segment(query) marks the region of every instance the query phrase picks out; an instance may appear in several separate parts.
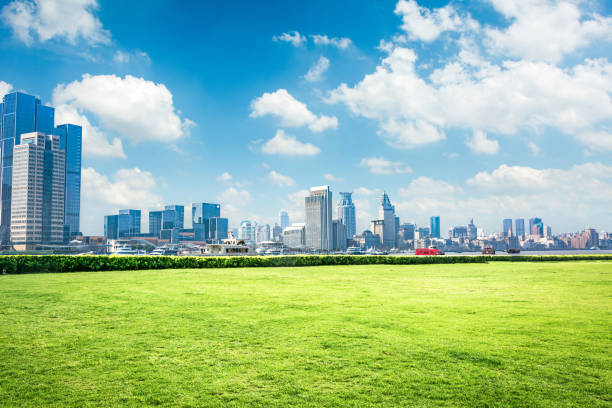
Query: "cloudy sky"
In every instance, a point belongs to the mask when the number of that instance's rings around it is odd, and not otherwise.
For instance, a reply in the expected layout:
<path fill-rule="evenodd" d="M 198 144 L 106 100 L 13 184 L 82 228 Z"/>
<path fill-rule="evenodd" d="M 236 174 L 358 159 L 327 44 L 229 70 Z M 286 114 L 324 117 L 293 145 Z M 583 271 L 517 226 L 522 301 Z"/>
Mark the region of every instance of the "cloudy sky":
<path fill-rule="evenodd" d="M 102 234 L 103 215 L 121 208 L 157 209 L 166 203 L 219 202 L 232 227 L 244 218 L 273 224 L 281 207 L 289 211 L 292 221 L 303 220 L 303 197 L 310 186 L 329 184 L 334 192 L 353 191 L 360 231 L 375 217 L 380 194 L 386 189 L 402 220 L 426 225 L 430 215 L 441 215 L 442 230 L 472 219 L 489 233 L 501 229 L 501 219 L 539 216 L 556 232 L 578 230 L 588 226 L 612 231 L 612 2 L 580 0 L 385 1 L 381 0 L 226 2 L 154 0 L 139 2 L 83 0 L 0 0 L 0 94 L 21 89 L 56 107 L 56 122 L 72 122 L 84 126 L 82 229 L 86 234 Z"/>

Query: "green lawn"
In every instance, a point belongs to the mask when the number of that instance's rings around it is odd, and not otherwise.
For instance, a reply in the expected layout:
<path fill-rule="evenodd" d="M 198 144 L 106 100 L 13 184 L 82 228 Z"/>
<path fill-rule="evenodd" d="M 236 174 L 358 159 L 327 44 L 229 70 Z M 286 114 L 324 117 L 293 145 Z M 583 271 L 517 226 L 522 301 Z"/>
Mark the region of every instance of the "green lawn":
<path fill-rule="evenodd" d="M 281 406 L 472 406 L 563 407 L 612 406 L 612 261 L 593 262 L 518 263 L 394 266 L 390 265 L 147 271 L 18 275 L 0 276 L 0 406 Z"/>

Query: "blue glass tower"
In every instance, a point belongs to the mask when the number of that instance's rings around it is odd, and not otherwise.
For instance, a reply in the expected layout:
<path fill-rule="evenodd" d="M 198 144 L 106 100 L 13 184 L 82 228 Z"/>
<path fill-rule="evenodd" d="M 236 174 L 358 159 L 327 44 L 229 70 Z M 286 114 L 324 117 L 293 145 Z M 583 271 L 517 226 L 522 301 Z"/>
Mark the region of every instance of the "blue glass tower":
<path fill-rule="evenodd" d="M 0 121 L 1 172 L 0 197 L 1 206 L 0 213 L 0 242 L 5 246 L 9 244 L 10 238 L 11 201 L 12 191 L 13 146 L 20 143 L 21 134 L 38 131 L 49 135 L 53 134 L 54 118 L 54 108 L 42 105 L 39 98 L 19 92 L 13 92 L 4 96 L 0 108 L 1 112 Z"/>
<path fill-rule="evenodd" d="M 70 236 L 76 235 L 80 230 L 80 204 L 81 182 L 81 167 L 82 145 L 82 127 L 70 124 L 56 126 L 54 133 L 60 137 L 60 148 L 66 151 L 66 156 L 65 199 L 65 223 L 68 227 Z"/>
<path fill-rule="evenodd" d="M 347 239 L 352 239 L 356 232 L 356 225 L 355 206 L 352 200 L 352 193 L 348 192 L 340 192 L 341 199 L 340 200 L 337 207 L 338 214 L 338 220 L 342 222 L 345 226 L 346 236 Z"/>
<path fill-rule="evenodd" d="M 205 223 L 205 220 L 211 218 L 216 217 L 220 217 L 220 204 L 202 203 L 192 203 L 192 224 L 200 224 Z"/>
<path fill-rule="evenodd" d="M 118 239 L 119 235 L 118 231 L 119 229 L 118 225 L 119 215 L 109 215 L 104 217 L 104 235 L 106 239 Z"/>
<path fill-rule="evenodd" d="M 158 237 L 160 236 L 160 232 L 162 228 L 162 223 L 163 211 L 150 211 L 149 214 L 149 233 L 154 235 L 154 236 Z"/>
<path fill-rule="evenodd" d="M 173 218 L 174 216 L 173 225 L 169 226 L 166 226 L 166 222 L 164 217 L 164 229 L 169 228 L 177 228 L 184 229 L 184 206 L 180 205 L 166 205 L 165 207 L 164 214 L 168 214 L 168 220 L 170 220 L 170 212 L 174 213 Z"/>
<path fill-rule="evenodd" d="M 119 210 L 118 221 L 118 236 L 123 237 L 135 235 L 140 234 L 141 230 L 141 210 L 129 209 Z"/>
<path fill-rule="evenodd" d="M 430 219 L 430 236 L 433 238 L 440 238 L 440 217 L 438 216 L 431 216 Z"/>

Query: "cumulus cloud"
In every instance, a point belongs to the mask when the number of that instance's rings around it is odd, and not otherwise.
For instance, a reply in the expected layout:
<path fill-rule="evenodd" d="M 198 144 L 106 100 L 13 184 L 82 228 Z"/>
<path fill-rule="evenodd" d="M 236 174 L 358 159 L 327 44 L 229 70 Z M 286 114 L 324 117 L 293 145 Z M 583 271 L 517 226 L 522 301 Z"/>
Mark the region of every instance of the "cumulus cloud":
<path fill-rule="evenodd" d="M 415 142 L 430 143 L 444 137 L 441 128 L 479 129 L 491 133 L 513 135 L 520 130 L 535 131 L 554 127 L 593 148 L 609 144 L 606 135 L 600 133 L 598 137 L 586 136 L 602 124 L 609 123 L 612 116 L 612 65 L 605 59 L 588 60 L 571 68 L 564 69 L 542 62 L 520 61 L 505 61 L 500 66 L 490 63 L 473 66 L 461 61 L 454 61 L 456 73 L 453 80 L 434 83 L 419 75 L 414 67 L 417 57 L 414 50 L 395 45 L 373 73 L 367 75 L 353 87 L 343 84 L 331 92 L 326 100 L 330 103 L 344 103 L 353 113 L 378 121 L 381 135 L 391 146 L 410 148 L 415 146 Z M 415 129 L 423 129 L 427 131 L 412 131 L 410 124 L 414 124 Z"/>
<path fill-rule="evenodd" d="M 363 158 L 361 161 L 361 166 L 368 167 L 371 173 L 376 174 L 383 175 L 402 174 L 411 173 L 412 169 L 404 164 L 400 162 L 393 162 L 385 159 L 381 157 L 373 157 L 369 158 Z"/>
<path fill-rule="evenodd" d="M 220 181 L 224 183 L 228 183 L 232 181 L 233 180 L 233 176 L 229 173 L 227 172 L 225 172 L 216 178 Z"/>
<path fill-rule="evenodd" d="M 264 143 L 261 148 L 262 152 L 269 154 L 275 154 L 289 156 L 311 156 L 316 155 L 320 152 L 319 148 L 311 144 L 298 141 L 294 136 L 288 135 L 282 130 L 278 130 L 273 138 Z"/>
<path fill-rule="evenodd" d="M 296 99 L 284 89 L 280 89 L 271 93 L 266 93 L 252 101 L 250 117 L 255 118 L 270 115 L 278 117 L 281 121 L 281 126 L 286 127 L 296 127 L 307 126 L 312 132 L 320 132 L 329 129 L 333 129 L 337 128 L 338 122 L 336 117 L 320 115 L 318 116 L 312 113 L 305 104 Z"/>
<path fill-rule="evenodd" d="M 321 57 L 313 64 L 305 75 L 304 79 L 309 82 L 317 82 L 323 80 L 323 75 L 329 68 L 330 64 L 329 59 L 323 56 L 319 56 Z"/>
<path fill-rule="evenodd" d="M 354 190 L 354 195 L 361 195 L 366 196 L 379 195 L 381 194 L 381 190 L 377 188 L 371 189 L 364 187 L 360 187 Z"/>
<path fill-rule="evenodd" d="M 27 45 L 31 44 L 36 41 L 43 42 L 53 39 L 61 39 L 74 44 L 80 39 L 91 45 L 110 43 L 110 32 L 103 27 L 99 19 L 94 15 L 99 6 L 96 0 L 15 0 L 2 8 L 0 15 L 3 22 L 11 28 L 15 37 Z"/>
<path fill-rule="evenodd" d="M 89 114 L 95 117 L 103 129 L 115 132 L 122 137 L 133 142 L 153 141 L 166 142 L 173 142 L 186 135 L 190 127 L 194 125 L 193 121 L 181 117 L 174 105 L 172 93 L 168 90 L 164 84 L 154 82 L 128 75 L 123 78 L 113 75 L 94 75 L 85 74 L 80 81 L 74 81 L 66 85 L 61 84 L 56 87 L 53 93 L 53 106 L 66 105 L 73 107 L 81 115 Z"/>
<path fill-rule="evenodd" d="M 239 189 L 231 187 L 218 194 L 217 198 L 221 203 L 230 205 L 235 206 L 243 206 L 247 204 L 251 201 L 251 194 L 247 190 L 243 189 Z"/>
<path fill-rule="evenodd" d="M 149 56 L 146 52 L 137 50 L 132 52 L 126 51 L 117 50 L 113 57 L 113 61 L 119 64 L 127 64 L 133 62 L 143 62 L 146 64 L 150 64 L 151 60 Z"/>
<path fill-rule="evenodd" d="M 13 88 L 12 85 L 3 81 L 0 81 L 0 98 L 1 98 L 6 94 L 7 94 L 12 91 Z"/>
<path fill-rule="evenodd" d="M 300 46 L 306 41 L 306 37 L 302 35 L 296 31 L 292 31 L 288 32 L 285 32 L 280 35 L 273 37 L 273 41 L 278 42 L 287 42 L 291 44 L 296 47 Z"/>
<path fill-rule="evenodd" d="M 533 142 L 529 142 L 528 145 L 529 149 L 531 150 L 532 154 L 536 156 L 539 155 L 540 151 L 540 150 L 539 146 L 535 143 Z"/>
<path fill-rule="evenodd" d="M 467 139 L 466 144 L 473 152 L 477 153 L 493 155 L 498 153 L 499 149 L 499 142 L 496 140 L 488 139 L 486 133 L 481 131 L 474 131 L 472 137 Z"/>
<path fill-rule="evenodd" d="M 151 172 L 145 171 L 138 168 L 129 168 L 121 169 L 109 177 L 100 173 L 91 167 L 85 167 L 82 172 L 82 207 L 87 210 L 82 213 L 82 228 L 84 233 L 89 234 L 99 233 L 102 227 L 103 215 L 115 213 L 117 209 L 136 208 L 158 208 L 163 201 L 162 197 L 155 192 L 159 183 Z"/>
<path fill-rule="evenodd" d="M 283 175 L 273 170 L 269 172 L 268 177 L 270 181 L 281 187 L 288 187 L 293 186 L 296 184 L 294 180 L 290 177 L 285 175 Z"/>
<path fill-rule="evenodd" d="M 68 123 L 77 124 L 82 127 L 82 141 L 83 157 L 126 158 L 122 142 L 119 138 L 110 136 L 106 134 L 97 127 L 91 124 L 87 117 L 80 113 L 73 105 L 55 105 L 55 119 L 57 124 L 61 124 Z"/>
<path fill-rule="evenodd" d="M 530 60 L 557 63 L 566 55 L 588 45 L 595 40 L 612 41 L 612 18 L 606 17 L 593 13 L 589 15 L 582 12 L 579 6 L 581 2 L 565 1 L 537 0 L 525 1 L 491 0 L 492 5 L 503 15 L 512 22 L 507 28 L 501 29 L 489 27 L 485 31 L 488 38 L 487 45 L 492 51 L 513 57 Z"/>
<path fill-rule="evenodd" d="M 397 4 L 394 12 L 402 18 L 402 28 L 407 34 L 409 40 L 418 40 L 426 42 L 430 42 L 436 40 L 444 31 L 458 31 L 470 28 L 476 28 L 477 24 L 470 18 L 461 18 L 452 5 L 447 5 L 441 8 L 430 10 L 427 8 L 419 6 L 415 0 L 400 0 Z"/>
<path fill-rule="evenodd" d="M 315 45 L 329 45 L 334 46 L 342 50 L 347 49 L 352 43 L 351 39 L 343 37 L 341 38 L 330 38 L 326 35 L 311 35 L 310 37 L 312 38 Z"/>
<path fill-rule="evenodd" d="M 499 231 L 501 227 L 500 223 L 503 218 L 527 218 L 539 215 L 557 231 L 573 231 L 582 229 L 588 225 L 601 228 L 612 224 L 612 216 L 608 210 L 612 202 L 612 166 L 600 163 L 585 163 L 572 166 L 568 169 L 539 169 L 531 167 L 502 165 L 490 172 L 481 172 L 468 179 L 463 186 L 425 177 L 420 177 L 412 181 L 407 187 L 400 190 L 403 200 L 396 202 L 396 209 L 400 216 L 407 213 L 418 219 L 427 220 L 431 214 L 444 214 L 442 223 L 448 225 L 465 225 L 473 215 L 477 225 L 486 227 L 491 231 Z"/>

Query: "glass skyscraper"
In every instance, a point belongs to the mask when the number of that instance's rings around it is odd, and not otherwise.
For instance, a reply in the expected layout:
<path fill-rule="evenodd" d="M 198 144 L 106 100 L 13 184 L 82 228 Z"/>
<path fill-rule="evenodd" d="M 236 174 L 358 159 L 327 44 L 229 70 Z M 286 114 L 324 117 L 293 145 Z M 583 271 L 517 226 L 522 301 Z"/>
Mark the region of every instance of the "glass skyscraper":
<path fill-rule="evenodd" d="M 503 222 L 503 234 L 505 237 L 509 237 L 513 236 L 512 223 L 513 225 L 512 219 L 504 219 Z"/>
<path fill-rule="evenodd" d="M 338 204 L 337 210 L 338 214 L 337 213 L 338 220 L 342 222 L 345 226 L 346 236 L 347 239 L 352 239 L 356 232 L 356 225 L 355 206 L 352 200 L 352 193 L 346 192 L 340 192 L 341 199 Z"/>
<path fill-rule="evenodd" d="M 104 235 L 106 239 L 118 239 L 119 235 L 118 229 L 119 231 L 118 223 L 119 215 L 108 215 L 104 217 Z"/>
<path fill-rule="evenodd" d="M 430 219 L 430 236 L 433 238 L 439 238 L 441 237 L 440 232 L 440 217 L 438 216 L 431 216 Z"/>
<path fill-rule="evenodd" d="M 141 210 L 129 209 L 125 209 L 123 210 L 119 210 L 118 221 L 118 236 L 121 237 L 136 235 L 141 233 Z"/>
<path fill-rule="evenodd" d="M 200 203 L 192 203 L 192 224 L 200 224 L 204 223 L 206 219 L 216 217 L 220 217 L 220 204 Z"/>
<path fill-rule="evenodd" d="M 0 210 L 0 242 L 5 246 L 9 245 L 10 239 L 11 202 L 12 190 L 13 147 L 20 142 L 21 135 L 25 133 L 36 132 L 52 135 L 54 128 L 54 108 L 42 105 L 40 100 L 36 97 L 19 92 L 13 92 L 4 96 L 0 108 L 0 135 L 2 156 L 1 157 L 1 173 L 0 196 L 1 205 Z"/>
<path fill-rule="evenodd" d="M 310 189 L 310 195 L 305 198 L 306 239 L 306 246 L 313 249 L 324 250 L 332 250 L 332 193 L 328 185 L 319 187 L 314 187 Z"/>
<path fill-rule="evenodd" d="M 173 226 L 168 228 L 178 228 L 183 229 L 184 227 L 184 206 L 182 205 L 166 205 L 164 211 L 173 211 L 175 215 L 173 216 L 175 217 Z M 166 228 L 164 225 L 164 229 Z"/>
<path fill-rule="evenodd" d="M 56 127 L 54 133 L 60 137 L 60 149 L 65 150 L 66 155 L 65 196 L 65 223 L 68 227 L 70 236 L 74 235 L 80 231 L 80 204 L 81 182 L 82 133 L 81 126 L 69 124 L 64 124 Z"/>
<path fill-rule="evenodd" d="M 289 216 L 287 212 L 283 210 L 281 210 L 279 214 L 279 220 L 281 229 L 283 230 L 290 225 L 290 221 Z"/>
<path fill-rule="evenodd" d="M 149 233 L 154 235 L 154 236 L 158 237 L 160 236 L 160 232 L 162 228 L 162 217 L 163 211 L 149 211 Z"/>
<path fill-rule="evenodd" d="M 515 220 L 515 232 L 517 237 L 521 237 L 521 239 L 525 239 L 525 223 L 523 218 L 521 218 Z"/>

